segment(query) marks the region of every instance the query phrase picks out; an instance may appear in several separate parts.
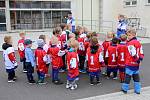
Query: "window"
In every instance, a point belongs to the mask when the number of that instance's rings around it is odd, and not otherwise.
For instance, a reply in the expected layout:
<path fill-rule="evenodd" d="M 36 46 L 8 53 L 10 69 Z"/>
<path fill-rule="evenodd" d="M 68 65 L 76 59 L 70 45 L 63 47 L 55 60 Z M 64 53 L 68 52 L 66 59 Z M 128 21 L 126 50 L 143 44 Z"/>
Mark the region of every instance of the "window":
<path fill-rule="evenodd" d="M 44 14 L 44 28 L 52 28 L 52 17 L 51 16 L 52 12 L 50 11 L 45 11 Z"/>
<path fill-rule="evenodd" d="M 6 24 L 5 11 L 4 9 L 0 9 L 0 31 L 6 31 Z"/>
<path fill-rule="evenodd" d="M 52 4 L 52 8 L 56 9 L 57 8 L 61 8 L 61 2 L 59 1 L 53 1 Z"/>
<path fill-rule="evenodd" d="M 6 23 L 5 12 L 5 10 L 4 9 L 0 9 L 0 23 Z"/>
<path fill-rule="evenodd" d="M 146 0 L 146 5 L 150 5 L 150 0 Z"/>
<path fill-rule="evenodd" d="M 62 1 L 61 4 L 61 8 L 71 8 L 71 2 L 67 1 Z"/>
<path fill-rule="evenodd" d="M 126 0 L 124 1 L 125 7 L 130 6 L 136 6 L 137 4 L 137 0 Z"/>
<path fill-rule="evenodd" d="M 6 24 L 0 24 L 0 31 L 6 31 Z"/>
<path fill-rule="evenodd" d="M 60 9 L 63 8 L 61 9 L 65 8 L 70 9 L 71 7 L 71 2 L 69 1 L 14 1 L 16 0 L 12 1 L 12 0 L 8 3 L 10 3 L 10 8 L 28 8 L 28 9 L 32 8 L 36 8 L 49 9 Z"/>
<path fill-rule="evenodd" d="M 32 4 L 31 8 L 41 8 L 41 2 L 39 1 L 33 1 Z"/>
<path fill-rule="evenodd" d="M 58 26 L 61 22 L 61 11 L 52 11 L 52 23 L 53 27 L 54 27 Z"/>
<path fill-rule="evenodd" d="M 5 1 L 0 1 L 0 7 L 5 7 Z"/>
<path fill-rule="evenodd" d="M 15 1 L 10 1 L 10 8 L 31 8 L 31 2 L 29 1 L 17 1 L 13 0 Z"/>

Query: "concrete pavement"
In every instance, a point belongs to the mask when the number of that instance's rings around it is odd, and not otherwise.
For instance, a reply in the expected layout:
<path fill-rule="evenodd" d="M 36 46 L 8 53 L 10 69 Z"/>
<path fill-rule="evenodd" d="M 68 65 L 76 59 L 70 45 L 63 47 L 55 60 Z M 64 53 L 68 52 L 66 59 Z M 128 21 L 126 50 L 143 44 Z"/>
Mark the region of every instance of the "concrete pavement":
<path fill-rule="evenodd" d="M 131 90 L 127 93 L 129 94 L 123 94 L 122 92 L 118 92 L 109 94 L 103 95 L 92 97 L 81 99 L 77 99 L 80 100 L 150 100 L 150 87 L 145 87 L 141 89 L 143 90 L 142 91 L 140 95 L 135 94 L 134 91 L 135 90 Z"/>

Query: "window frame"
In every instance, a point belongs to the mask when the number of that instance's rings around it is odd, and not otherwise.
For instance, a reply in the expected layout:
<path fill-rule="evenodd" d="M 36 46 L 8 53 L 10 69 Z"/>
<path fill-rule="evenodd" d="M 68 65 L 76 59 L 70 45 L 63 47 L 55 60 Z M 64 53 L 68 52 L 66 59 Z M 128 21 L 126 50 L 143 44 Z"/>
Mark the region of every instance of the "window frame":
<path fill-rule="evenodd" d="M 145 6 L 150 6 L 150 0 L 145 0 Z"/>
<path fill-rule="evenodd" d="M 124 7 L 136 7 L 137 5 L 137 0 L 124 0 Z M 133 2 L 136 2 L 136 4 L 133 4 Z M 127 5 L 127 3 L 130 3 L 130 5 Z"/>

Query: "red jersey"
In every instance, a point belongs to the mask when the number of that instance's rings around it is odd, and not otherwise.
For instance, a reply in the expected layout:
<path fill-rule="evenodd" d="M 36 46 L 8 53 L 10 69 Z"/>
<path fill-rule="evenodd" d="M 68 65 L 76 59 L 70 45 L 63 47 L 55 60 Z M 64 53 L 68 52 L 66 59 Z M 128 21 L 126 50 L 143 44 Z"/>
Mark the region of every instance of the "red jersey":
<path fill-rule="evenodd" d="M 106 41 L 106 39 L 102 44 L 104 52 L 104 58 L 106 54 L 106 50 L 107 52 L 109 45 L 110 47 L 111 42 L 110 41 Z"/>
<path fill-rule="evenodd" d="M 106 58 L 108 58 L 108 67 L 113 67 L 111 68 L 116 67 L 117 67 L 117 45 L 113 45 L 109 46 L 107 51 L 106 54 Z"/>
<path fill-rule="evenodd" d="M 35 51 L 35 56 L 36 60 L 37 70 L 44 73 L 46 72 L 46 65 L 47 59 L 47 55 L 45 51 L 46 50 L 44 50 L 41 48 L 37 48 Z"/>
<path fill-rule="evenodd" d="M 79 36 L 78 41 L 79 43 L 78 54 L 81 55 L 85 56 L 86 55 L 85 46 L 85 42 L 84 38 L 80 38 Z"/>
<path fill-rule="evenodd" d="M 135 38 L 131 39 L 128 43 L 127 41 L 127 49 L 128 47 L 127 51 L 126 60 L 126 65 L 128 66 L 139 67 L 139 63 L 137 61 L 144 58 L 144 55 L 142 46 L 140 42 Z"/>
<path fill-rule="evenodd" d="M 55 67 L 57 69 L 63 66 L 63 62 L 62 57 L 65 53 L 64 51 L 61 51 L 59 47 L 55 46 L 51 46 L 51 48 L 49 48 L 47 54 L 50 54 L 51 58 L 52 63 L 51 61 L 52 65 L 52 66 L 55 70 Z"/>
<path fill-rule="evenodd" d="M 94 54 L 91 53 L 91 49 L 90 46 L 87 50 L 86 60 L 88 61 L 88 68 L 89 72 L 96 72 L 101 70 L 101 63 L 103 63 L 104 62 L 103 57 L 102 49 L 100 48 L 99 47 L 98 51 Z"/>
<path fill-rule="evenodd" d="M 89 49 L 90 44 L 89 40 L 85 40 L 84 44 L 85 48 L 85 52 L 87 52 L 88 47 Z"/>
<path fill-rule="evenodd" d="M 119 66 L 121 67 L 125 67 L 126 57 L 127 47 L 126 43 L 120 43 L 117 48 L 118 57 L 117 61 Z"/>
<path fill-rule="evenodd" d="M 67 60 L 68 72 L 68 76 L 72 78 L 74 78 L 78 76 L 79 76 L 78 61 L 79 63 L 78 54 L 77 53 L 73 51 L 74 52 L 68 52 L 67 55 Z"/>
<path fill-rule="evenodd" d="M 24 39 L 20 39 L 18 42 L 18 49 L 19 55 L 21 59 L 25 58 L 25 50 L 24 52 L 25 48 Z"/>
<path fill-rule="evenodd" d="M 60 37 L 61 44 L 62 44 L 61 48 L 64 49 L 66 47 L 64 46 L 68 44 L 66 43 L 67 41 L 67 35 L 65 31 L 63 31 Z"/>

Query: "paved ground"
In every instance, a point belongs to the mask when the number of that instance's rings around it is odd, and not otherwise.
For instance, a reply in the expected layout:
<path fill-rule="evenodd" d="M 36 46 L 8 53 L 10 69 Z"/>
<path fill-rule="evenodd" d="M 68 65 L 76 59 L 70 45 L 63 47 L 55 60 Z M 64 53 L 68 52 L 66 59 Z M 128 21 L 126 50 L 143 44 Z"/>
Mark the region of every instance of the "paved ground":
<path fill-rule="evenodd" d="M 102 78 L 102 85 L 94 86 L 90 86 L 88 76 L 85 74 L 84 74 L 80 76 L 79 87 L 77 90 L 73 91 L 72 91 L 65 89 L 65 84 L 60 86 L 53 85 L 51 82 L 51 79 L 47 79 L 48 83 L 47 85 L 41 85 L 43 86 L 35 85 L 31 85 L 27 84 L 27 82 L 26 75 L 22 73 L 22 68 L 20 64 L 19 67 L 17 71 L 18 81 L 15 83 L 11 84 L 7 83 L 7 74 L 5 73 L 4 64 L 2 58 L 2 53 L 0 53 L 0 95 L 0 100 L 70 100 L 79 99 L 96 96 L 112 93 L 119 92 L 121 84 L 117 81 L 112 80 L 108 80 L 104 78 Z M 142 65 L 141 70 L 141 76 L 142 86 L 145 87 L 150 86 L 150 77 L 149 79 L 150 71 L 150 66 L 149 68 L 150 60 L 150 51 L 149 53 L 150 48 L 150 44 L 145 44 L 144 47 L 145 54 L 145 58 Z M 64 81 L 65 83 L 66 77 L 65 72 L 64 74 L 61 74 L 61 77 Z M 36 72 L 35 75 L 36 77 Z M 149 100 L 150 100 L 150 99 L 146 99 Z"/>
<path fill-rule="evenodd" d="M 81 99 L 79 100 L 150 100 L 150 87 L 144 87 L 142 90 L 142 94 L 138 95 L 133 92 L 133 90 L 129 91 L 128 95 L 127 93 L 126 95 L 121 92 L 118 92 L 109 94 L 103 95 L 92 97 Z"/>

